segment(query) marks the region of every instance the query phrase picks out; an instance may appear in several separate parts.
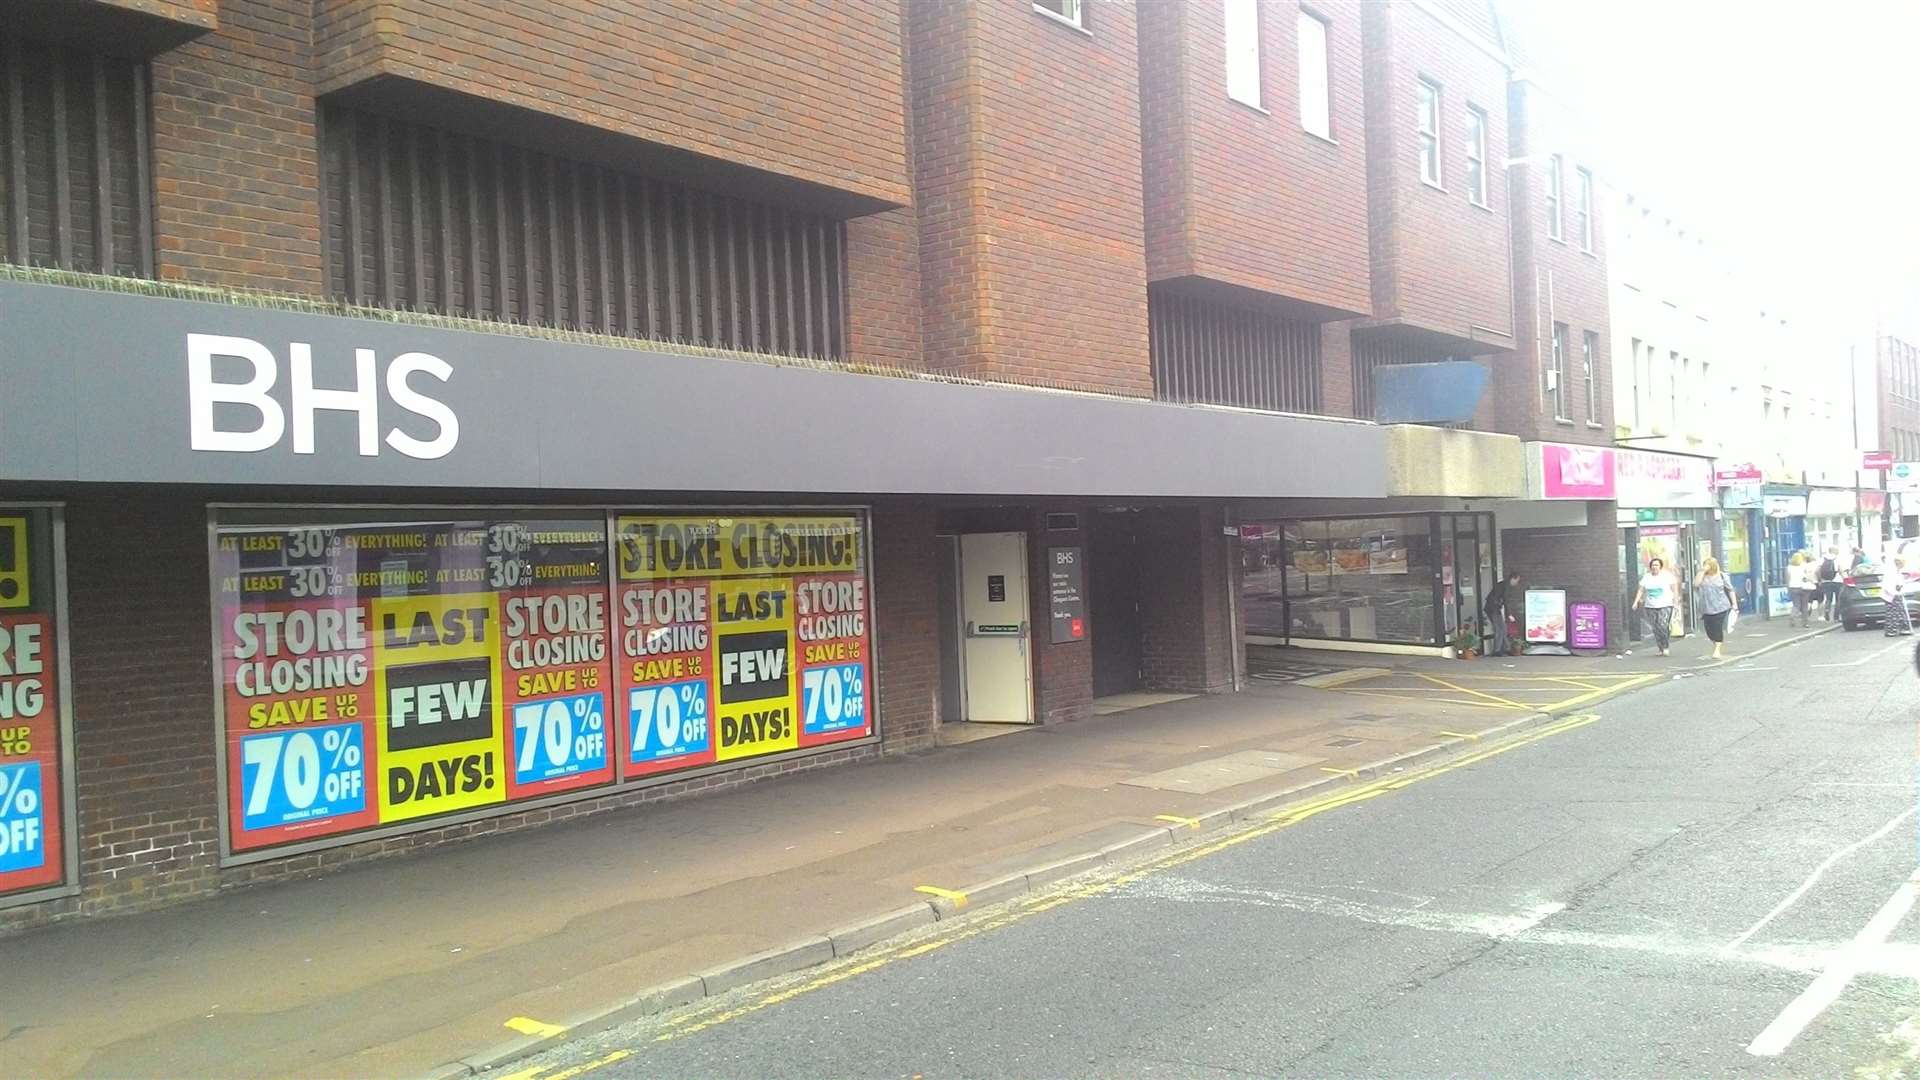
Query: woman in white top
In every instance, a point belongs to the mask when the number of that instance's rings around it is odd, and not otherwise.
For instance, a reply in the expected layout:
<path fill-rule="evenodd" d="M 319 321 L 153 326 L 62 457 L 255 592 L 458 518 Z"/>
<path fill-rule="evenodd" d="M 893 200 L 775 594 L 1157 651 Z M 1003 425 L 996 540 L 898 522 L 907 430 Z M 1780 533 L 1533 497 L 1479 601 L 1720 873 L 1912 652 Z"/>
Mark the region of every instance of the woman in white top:
<path fill-rule="evenodd" d="M 1790 625 L 1805 627 L 1810 626 L 1812 597 L 1817 587 L 1813 573 L 1814 567 L 1803 552 L 1796 551 L 1791 557 L 1787 571 L 1787 584 L 1793 603 Z"/>
<path fill-rule="evenodd" d="M 1673 608 L 1677 598 L 1678 583 L 1671 572 L 1667 570 L 1662 559 L 1656 557 L 1649 560 L 1647 572 L 1640 580 L 1633 607 L 1644 609 L 1649 628 L 1661 655 L 1665 656 L 1669 654 Z"/>

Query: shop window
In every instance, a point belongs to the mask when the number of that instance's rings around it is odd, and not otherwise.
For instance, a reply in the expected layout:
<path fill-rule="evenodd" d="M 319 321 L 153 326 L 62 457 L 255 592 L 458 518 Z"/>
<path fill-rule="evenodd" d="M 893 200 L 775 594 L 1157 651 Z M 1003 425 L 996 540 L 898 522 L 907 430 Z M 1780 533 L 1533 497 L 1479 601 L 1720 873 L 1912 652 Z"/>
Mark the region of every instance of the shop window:
<path fill-rule="evenodd" d="M 65 751 L 71 740 L 64 645 L 65 609 L 60 512 L 52 507 L 0 504 L 0 906 L 29 902 L 73 891 L 75 876 L 72 781 Z"/>
<path fill-rule="evenodd" d="M 514 810 L 869 740 L 875 731 L 873 641 L 864 513 L 823 509 L 800 515 L 743 510 L 678 512 L 602 510 L 409 512 L 232 508 L 217 510 L 210 554 L 216 600 L 225 854 L 242 862 L 468 817 Z"/>
<path fill-rule="evenodd" d="M 827 217 L 740 199 L 335 105 L 322 107 L 328 289 L 355 303 L 431 311 L 756 352 L 841 359 L 846 355 L 844 223 Z"/>
<path fill-rule="evenodd" d="M 1161 400 L 1226 405 L 1267 410 L 1314 413 L 1322 410 L 1320 378 L 1320 329 L 1317 324 L 1281 318 L 1258 312 L 1155 291 L 1149 293 L 1150 346 L 1157 398 Z"/>
<path fill-rule="evenodd" d="M 120 276 L 154 276 L 147 70 L 143 63 L 0 33 L 0 258 L 10 263 Z"/>
<path fill-rule="evenodd" d="M 1430 646 L 1439 645 L 1443 626 L 1436 609 L 1433 519 L 1425 514 L 1405 517 L 1352 518 L 1285 521 L 1259 527 L 1259 536 L 1243 534 L 1243 600 L 1249 634 L 1257 637 L 1368 641 Z"/>

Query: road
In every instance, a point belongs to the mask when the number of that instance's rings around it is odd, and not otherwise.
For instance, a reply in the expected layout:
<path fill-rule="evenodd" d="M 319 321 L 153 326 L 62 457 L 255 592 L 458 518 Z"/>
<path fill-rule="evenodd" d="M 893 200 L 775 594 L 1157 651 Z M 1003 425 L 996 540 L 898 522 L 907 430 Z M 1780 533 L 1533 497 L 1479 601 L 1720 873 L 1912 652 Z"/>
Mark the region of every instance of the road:
<path fill-rule="evenodd" d="M 1118 875 L 927 929 L 903 945 L 576 1041 L 516 1067 L 521 1077 L 573 1077 L 1422 1076 L 1889 1075 L 1920 1043 L 1920 917 L 1910 913 L 1916 857 L 1915 732 L 1920 693 L 1908 642 L 1861 634 L 1832 634 L 1740 664 L 1656 685 L 1600 705 L 1592 722 L 1571 721 L 1530 742 L 1257 827 Z"/>

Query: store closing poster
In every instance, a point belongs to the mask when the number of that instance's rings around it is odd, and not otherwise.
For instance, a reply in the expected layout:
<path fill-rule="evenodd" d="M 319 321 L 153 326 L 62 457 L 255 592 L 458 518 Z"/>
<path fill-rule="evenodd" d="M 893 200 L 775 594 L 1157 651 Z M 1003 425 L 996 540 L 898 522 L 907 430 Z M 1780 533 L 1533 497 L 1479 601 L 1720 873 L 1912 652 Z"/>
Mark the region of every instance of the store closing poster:
<path fill-rule="evenodd" d="M 0 896 L 62 884 L 66 856 L 62 829 L 64 798 L 60 748 L 61 720 L 56 595 L 50 510 L 0 506 Z"/>
<path fill-rule="evenodd" d="M 229 838 L 236 853 L 608 783 L 613 779 L 605 517 L 589 516 L 333 525 L 222 526 L 216 533 L 214 563 L 221 621 Z"/>
<path fill-rule="evenodd" d="M 623 776 L 634 777 L 862 738 L 872 733 L 871 637 L 863 521 L 855 515 L 634 515 L 616 519 L 617 594 Z"/>

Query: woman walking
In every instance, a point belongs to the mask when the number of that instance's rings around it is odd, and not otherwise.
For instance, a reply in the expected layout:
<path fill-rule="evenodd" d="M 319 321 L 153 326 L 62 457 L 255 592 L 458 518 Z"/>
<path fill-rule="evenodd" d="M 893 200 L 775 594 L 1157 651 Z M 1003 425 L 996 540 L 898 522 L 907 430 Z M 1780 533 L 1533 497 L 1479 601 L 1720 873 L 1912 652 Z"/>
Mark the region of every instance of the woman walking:
<path fill-rule="evenodd" d="M 1735 594 L 1729 579 L 1722 574 L 1720 564 L 1710 555 L 1702 562 L 1702 568 L 1695 581 L 1696 597 L 1705 632 L 1713 644 L 1711 659 L 1723 659 L 1723 645 L 1729 616 L 1735 605 Z"/>
<path fill-rule="evenodd" d="M 1663 560 L 1656 557 L 1649 560 L 1647 572 L 1640 580 L 1633 607 L 1643 609 L 1651 632 L 1660 655 L 1669 655 L 1673 609 L 1677 596 L 1678 582 L 1666 568 Z"/>
<path fill-rule="evenodd" d="M 1803 628 L 1810 626 L 1812 597 L 1814 590 L 1812 568 L 1804 551 L 1796 551 L 1790 558 L 1787 574 L 1787 584 L 1792 600 L 1792 613 L 1789 624 Z"/>

